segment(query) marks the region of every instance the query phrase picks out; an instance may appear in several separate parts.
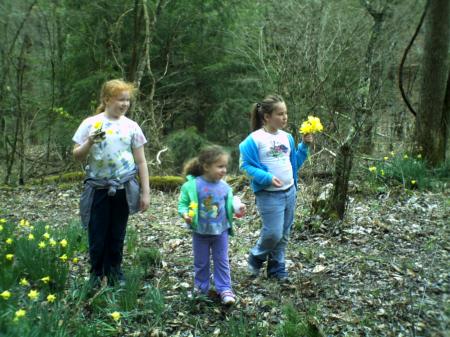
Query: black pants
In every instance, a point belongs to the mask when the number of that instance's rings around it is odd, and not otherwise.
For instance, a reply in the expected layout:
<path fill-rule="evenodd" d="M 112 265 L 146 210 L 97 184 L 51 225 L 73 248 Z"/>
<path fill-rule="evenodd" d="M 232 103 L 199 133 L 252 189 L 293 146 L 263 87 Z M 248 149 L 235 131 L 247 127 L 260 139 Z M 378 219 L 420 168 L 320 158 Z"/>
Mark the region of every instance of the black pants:
<path fill-rule="evenodd" d="M 90 222 L 88 228 L 89 250 L 91 266 L 91 273 L 100 276 L 109 275 L 112 270 L 120 270 L 120 266 L 122 262 L 124 241 L 129 213 L 125 190 L 123 189 L 117 190 L 115 196 L 108 196 L 107 189 L 99 189 L 95 191 L 91 211 Z"/>

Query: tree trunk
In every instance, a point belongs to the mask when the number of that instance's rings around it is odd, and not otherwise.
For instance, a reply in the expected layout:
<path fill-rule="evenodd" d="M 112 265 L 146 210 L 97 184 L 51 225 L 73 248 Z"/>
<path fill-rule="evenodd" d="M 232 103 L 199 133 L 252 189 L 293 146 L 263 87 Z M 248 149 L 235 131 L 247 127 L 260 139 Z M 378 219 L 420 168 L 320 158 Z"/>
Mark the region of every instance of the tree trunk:
<path fill-rule="evenodd" d="M 450 127 L 450 65 L 449 67 L 448 77 L 447 79 L 446 92 L 443 109 L 443 120 L 442 124 L 444 133 L 444 142 L 446 145 L 446 152 L 450 152 L 449 151 L 450 147 L 448 143 L 449 143 Z M 450 155 L 446 153 L 446 158 L 448 159 Z"/>
<path fill-rule="evenodd" d="M 336 159 L 335 170 L 334 187 L 327 206 L 327 215 L 329 218 L 342 220 L 344 217 L 346 209 L 348 197 L 347 196 L 349 179 L 352 167 L 353 155 L 351 142 L 346 142 L 340 146 Z"/>
<path fill-rule="evenodd" d="M 361 79 L 359 92 L 360 106 L 360 111 L 356 112 L 359 115 L 357 120 L 363 121 L 363 131 L 364 136 L 360 144 L 360 149 L 363 153 L 370 154 L 373 149 L 373 138 L 375 126 L 375 121 L 373 109 L 374 107 L 374 98 L 376 91 L 379 89 L 380 69 L 377 75 L 374 72 L 374 65 L 377 64 L 380 66 L 381 62 L 374 62 L 374 58 L 376 47 L 381 35 L 381 31 L 384 21 L 385 14 L 388 8 L 386 3 L 381 10 L 377 11 L 372 7 L 370 3 L 362 2 L 373 19 L 373 23 L 369 40 L 366 51 L 364 69 Z"/>
<path fill-rule="evenodd" d="M 444 103 L 449 72 L 448 57 L 450 34 L 450 4 L 448 0 L 432 0 L 425 20 L 424 55 L 422 63 L 422 79 L 418 114 L 416 120 L 416 136 L 419 151 L 431 166 L 437 166 L 445 160 L 447 131 L 446 118 Z"/>

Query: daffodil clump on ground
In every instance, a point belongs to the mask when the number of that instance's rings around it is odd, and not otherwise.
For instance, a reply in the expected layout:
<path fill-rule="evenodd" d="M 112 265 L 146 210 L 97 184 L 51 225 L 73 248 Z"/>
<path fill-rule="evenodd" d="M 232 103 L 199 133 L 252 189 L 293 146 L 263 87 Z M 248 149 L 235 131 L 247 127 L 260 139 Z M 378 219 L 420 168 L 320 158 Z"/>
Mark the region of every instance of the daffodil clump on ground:
<path fill-rule="evenodd" d="M 426 164 L 423 159 L 421 154 L 414 155 L 406 153 L 397 153 L 391 151 L 378 161 L 373 163 L 367 167 L 369 174 L 369 180 L 374 184 L 401 185 L 405 188 L 411 189 L 422 188 L 428 188 L 430 184 L 430 174 L 427 170 Z"/>
<path fill-rule="evenodd" d="M 42 310 L 50 314 L 53 306 L 61 307 L 58 302 L 64 295 L 69 269 L 77 263 L 77 248 L 64 233 L 52 230 L 49 225 L 45 225 L 41 223 L 34 224 L 24 218 L 16 222 L 0 216 L 0 313 L 0 330 L 9 332 L 13 335 L 26 335 L 26 326 L 32 326 L 37 316 L 42 317 Z"/>

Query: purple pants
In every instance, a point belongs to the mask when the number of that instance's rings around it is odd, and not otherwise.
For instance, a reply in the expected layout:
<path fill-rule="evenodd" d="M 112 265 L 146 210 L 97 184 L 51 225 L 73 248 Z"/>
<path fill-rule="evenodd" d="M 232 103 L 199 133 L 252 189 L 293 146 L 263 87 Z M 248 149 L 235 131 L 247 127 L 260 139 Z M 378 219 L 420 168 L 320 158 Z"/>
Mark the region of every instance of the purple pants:
<path fill-rule="evenodd" d="M 214 282 L 217 293 L 221 293 L 226 290 L 232 290 L 231 285 L 230 268 L 228 254 L 228 230 L 225 230 L 221 235 L 204 235 L 193 233 L 194 270 L 194 286 L 203 293 L 207 293 L 210 285 L 210 251 L 212 256 L 214 268 Z"/>

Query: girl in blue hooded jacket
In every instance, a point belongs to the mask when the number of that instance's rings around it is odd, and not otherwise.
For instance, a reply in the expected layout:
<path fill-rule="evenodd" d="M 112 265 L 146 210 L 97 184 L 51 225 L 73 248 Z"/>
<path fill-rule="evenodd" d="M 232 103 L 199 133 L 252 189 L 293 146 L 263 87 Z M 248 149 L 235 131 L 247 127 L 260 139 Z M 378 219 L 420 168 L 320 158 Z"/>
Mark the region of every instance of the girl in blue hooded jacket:
<path fill-rule="evenodd" d="M 252 276 L 258 276 L 263 263 L 267 260 L 267 276 L 272 277 L 280 281 L 288 281 L 288 274 L 285 264 L 285 252 L 294 218 L 296 201 L 297 179 L 297 173 L 307 156 L 309 143 L 313 141 L 312 134 L 302 136 L 303 140 L 297 147 L 292 135 L 282 130 L 287 124 L 287 107 L 281 96 L 275 95 L 269 95 L 261 102 L 254 104 L 251 114 L 252 133 L 239 145 L 240 155 L 240 169 L 249 177 L 252 188 L 255 194 L 257 208 L 262 219 L 262 227 L 259 238 L 255 246 L 249 251 L 248 270 Z"/>

